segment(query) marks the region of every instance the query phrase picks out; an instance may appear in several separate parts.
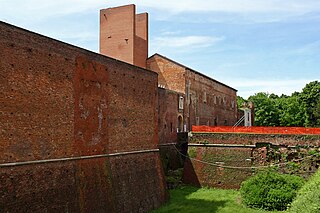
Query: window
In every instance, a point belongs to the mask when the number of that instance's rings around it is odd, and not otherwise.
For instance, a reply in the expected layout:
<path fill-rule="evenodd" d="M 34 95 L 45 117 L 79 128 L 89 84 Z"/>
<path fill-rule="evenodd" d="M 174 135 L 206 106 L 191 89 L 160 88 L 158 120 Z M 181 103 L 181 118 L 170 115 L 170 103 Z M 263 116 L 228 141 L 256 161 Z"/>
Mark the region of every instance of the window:
<path fill-rule="evenodd" d="M 213 121 L 215 127 L 216 126 L 218 125 L 218 121 L 217 117 L 215 118 L 214 119 L 214 123 Z"/>
<path fill-rule="evenodd" d="M 181 95 L 179 98 L 179 110 L 183 110 L 184 100 L 184 99 Z"/>
<path fill-rule="evenodd" d="M 203 102 L 206 103 L 207 101 L 207 96 L 206 92 L 204 92 L 203 97 Z"/>

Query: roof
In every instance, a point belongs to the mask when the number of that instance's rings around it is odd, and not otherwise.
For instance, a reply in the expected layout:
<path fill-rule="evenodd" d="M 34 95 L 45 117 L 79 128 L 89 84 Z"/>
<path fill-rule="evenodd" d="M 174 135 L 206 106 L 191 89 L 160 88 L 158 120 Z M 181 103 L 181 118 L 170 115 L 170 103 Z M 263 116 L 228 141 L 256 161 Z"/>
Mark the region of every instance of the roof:
<path fill-rule="evenodd" d="M 163 58 L 175 64 L 191 71 L 192 72 L 193 72 L 206 78 L 217 83 L 229 88 L 237 92 L 238 90 L 235 89 L 227 85 L 212 78 L 191 68 L 188 67 L 173 60 L 162 55 L 158 53 L 156 53 L 154 54 L 147 59 L 149 59 L 155 56 L 158 56 Z"/>

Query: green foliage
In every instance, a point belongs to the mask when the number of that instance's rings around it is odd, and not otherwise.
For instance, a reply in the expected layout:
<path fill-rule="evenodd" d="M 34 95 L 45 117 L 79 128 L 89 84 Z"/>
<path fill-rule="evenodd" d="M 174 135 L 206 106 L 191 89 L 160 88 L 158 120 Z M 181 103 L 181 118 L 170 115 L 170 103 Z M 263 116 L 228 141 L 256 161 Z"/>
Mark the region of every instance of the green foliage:
<path fill-rule="evenodd" d="M 297 196 L 292 203 L 291 206 L 288 211 L 290 213 L 319 213 L 320 211 L 320 170 L 318 170 L 308 181 L 298 192 Z"/>
<path fill-rule="evenodd" d="M 285 210 L 288 204 L 290 204 L 296 195 L 298 189 L 303 185 L 304 181 L 303 179 L 297 176 L 281 174 L 274 172 L 268 171 L 266 172 L 261 172 L 245 181 L 242 183 L 240 191 L 244 204 L 248 206 L 248 207 L 265 209 L 266 210 Z"/>
<path fill-rule="evenodd" d="M 306 117 L 306 110 L 305 105 L 301 104 L 300 100 L 298 96 L 293 96 L 289 97 L 286 97 L 277 99 L 276 102 L 277 106 L 279 110 L 279 126 L 304 126 L 306 122 L 307 118 Z"/>
<path fill-rule="evenodd" d="M 194 147 L 188 147 L 188 156 L 191 158 L 195 158 L 197 154 L 197 149 Z"/>
<path fill-rule="evenodd" d="M 263 210 L 253 209 L 248 208 L 242 205 L 239 199 L 239 191 L 235 190 L 228 190 L 209 188 L 197 188 L 189 186 L 184 186 L 176 189 L 170 190 L 170 198 L 169 202 L 160 208 L 152 212 L 155 213 L 180 213 L 178 212 L 185 213 L 234 213 L 232 212 L 241 213 L 272 213 Z"/>
<path fill-rule="evenodd" d="M 307 111 L 308 116 L 307 117 L 308 121 L 307 125 L 310 126 L 320 126 L 320 82 L 316 81 L 314 81 L 309 83 L 305 86 L 300 94 L 300 98 L 305 106 Z"/>
<path fill-rule="evenodd" d="M 307 84 L 303 89 L 301 93 L 295 92 L 290 96 L 284 95 L 278 96 L 274 94 L 270 94 L 261 92 L 249 97 L 248 101 L 240 97 L 237 97 L 238 107 L 241 108 L 242 104 L 250 101 L 254 103 L 255 107 L 255 126 L 301 126 L 320 127 L 320 82 L 314 81 Z"/>
<path fill-rule="evenodd" d="M 255 107 L 255 125 L 260 126 L 279 126 L 279 111 L 276 104 L 276 99 L 271 98 L 270 99 L 268 94 L 266 93 L 260 92 L 253 96 L 250 96 L 248 100 L 254 103 Z"/>

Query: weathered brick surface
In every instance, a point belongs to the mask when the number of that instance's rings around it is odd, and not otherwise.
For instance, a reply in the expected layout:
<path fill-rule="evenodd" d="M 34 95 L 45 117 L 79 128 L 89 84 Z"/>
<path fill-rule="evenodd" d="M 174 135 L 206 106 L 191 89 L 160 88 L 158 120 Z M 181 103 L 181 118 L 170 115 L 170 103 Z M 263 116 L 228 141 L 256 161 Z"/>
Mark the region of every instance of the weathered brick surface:
<path fill-rule="evenodd" d="M 9 162 L 50 158 L 56 158 L 75 154 L 73 147 L 73 110 L 74 104 L 73 81 L 73 64 L 70 52 L 63 53 L 61 45 L 48 47 L 44 41 L 38 43 L 33 40 L 37 39 L 32 33 L 23 33 L 15 28 L 1 23 L 1 37 L 0 68 L 1 72 L 0 81 L 0 108 L 1 118 L 0 127 L 1 131 L 0 138 L 0 163 Z M 62 145 L 63 150 L 59 149 Z"/>
<path fill-rule="evenodd" d="M 144 149 L 157 148 L 158 142 L 158 131 L 157 124 L 158 120 L 157 111 L 157 100 L 158 96 L 157 87 L 157 75 L 152 72 L 143 70 L 133 66 L 119 65 L 119 66 L 115 64 L 110 67 L 110 80 L 109 95 L 110 103 L 108 106 L 108 139 L 113 142 L 109 144 L 109 150 L 112 152 Z"/>
<path fill-rule="evenodd" d="M 276 163 L 285 163 L 294 159 L 296 166 L 301 167 L 299 171 L 295 171 L 282 165 L 281 170 L 285 173 L 294 173 L 306 177 L 314 172 L 318 167 L 319 158 L 315 157 L 311 159 L 309 152 L 316 152 L 318 148 L 311 149 L 308 147 L 319 147 L 320 143 L 320 135 L 303 135 L 259 134 L 215 133 L 193 133 L 192 137 L 188 139 L 190 144 L 203 144 L 205 145 L 198 147 L 192 145 L 188 147 L 188 156 L 192 158 L 206 162 L 204 163 L 188 159 L 185 163 L 184 172 L 184 182 L 200 186 L 206 186 L 226 188 L 239 188 L 242 181 L 251 175 L 255 171 L 250 168 L 252 166 L 265 166 Z M 207 164 L 210 163 L 218 164 L 222 166 L 243 167 L 247 167 L 246 169 L 236 168 L 221 168 Z M 218 144 L 231 146 L 219 147 L 206 146 L 205 144 Z M 254 147 L 235 147 L 235 145 L 257 145 Z M 287 146 L 292 146 L 305 147 L 305 150 L 301 149 L 293 149 Z M 305 160 L 304 159 L 305 156 L 309 156 Z"/>
<path fill-rule="evenodd" d="M 183 162 L 174 144 L 178 143 L 177 131 L 178 125 L 178 116 L 183 116 L 183 110 L 179 110 L 178 101 L 180 96 L 184 96 L 182 94 L 177 92 L 161 88 L 158 88 L 158 124 L 159 132 L 158 130 L 159 138 L 159 145 L 160 153 L 162 164 L 166 174 L 170 170 L 174 170 L 182 167 Z"/>
<path fill-rule="evenodd" d="M 186 113 L 190 116 L 189 129 L 191 129 L 191 125 L 197 125 L 220 126 L 231 126 L 235 124 L 237 120 L 236 90 L 233 89 L 221 83 L 195 72 L 191 70 L 187 70 L 186 75 L 186 83 L 190 89 L 186 91 L 186 102 L 190 103 L 190 107 L 185 108 L 190 111 Z"/>
<path fill-rule="evenodd" d="M 147 60 L 147 69 L 151 70 L 157 73 L 158 73 L 158 81 L 159 85 L 163 86 L 167 89 L 181 93 L 185 94 L 185 68 L 168 60 L 165 58 L 157 54 L 155 54 Z"/>
<path fill-rule="evenodd" d="M 74 163 L 68 162 L 58 164 L 54 163 L 23 166 L 19 167 L 5 168 L 0 168 L 0 212 L 75 212 L 79 211 L 78 193 L 76 175 L 77 170 Z"/>
<path fill-rule="evenodd" d="M 112 171 L 115 171 L 112 173 L 113 185 L 113 190 L 116 206 L 116 212 L 147 212 L 158 207 L 166 201 L 167 195 L 165 181 L 163 178 L 163 172 L 158 153 L 149 153 L 142 155 L 127 155 L 110 159 L 110 166 Z M 160 178 L 153 174 L 162 174 Z"/>
<path fill-rule="evenodd" d="M 181 112 L 179 113 L 178 106 L 178 102 L 180 94 L 176 92 L 160 88 L 158 88 L 158 95 L 159 99 L 158 104 L 158 117 L 159 139 L 159 144 L 173 143 L 177 143 L 177 138 L 178 118 L 179 114 L 183 115 Z"/>
<path fill-rule="evenodd" d="M 168 90 L 172 90 L 182 94 L 184 98 L 184 108 L 182 113 L 183 117 L 183 124 L 187 126 L 187 131 L 191 130 L 191 125 L 208 125 L 212 126 L 223 125 L 234 125 L 237 120 L 236 90 L 226 85 L 188 68 L 161 55 L 156 54 L 147 59 L 147 68 L 158 73 L 158 84 Z M 161 103 L 161 96 L 159 100 Z"/>
<path fill-rule="evenodd" d="M 186 183 L 198 186 L 204 186 L 224 188 L 239 188 L 241 182 L 245 180 L 251 174 L 251 170 L 246 170 L 226 168 L 218 167 L 210 164 L 210 163 L 214 164 L 239 167 L 250 167 L 251 165 L 250 161 L 245 160 L 250 159 L 251 155 L 251 148 L 234 148 L 200 147 L 196 147 L 188 146 L 188 156 L 195 159 L 203 161 L 203 162 L 196 161 L 187 159 L 185 163 L 183 181 Z"/>
<path fill-rule="evenodd" d="M 157 130 L 157 74 L 57 41 L 0 22 L 0 29 L 0 104 L 0 163 L 6 163 L 70 157 L 152 149 L 157 148 L 158 139 Z M 0 212 L 116 212 L 124 206 L 131 212 L 144 212 L 160 205 L 167 198 L 158 152 L 122 156 L 68 161 L 5 167 L 0 170 L 1 185 L 0 190 Z M 131 183 L 126 184 L 119 190 L 117 174 Z M 126 163 L 130 164 L 129 173 L 121 174 L 118 169 L 124 167 Z M 128 205 L 127 200 L 117 198 L 126 197 L 128 193 L 136 195 Z M 149 190 L 140 193 L 141 185 Z M 148 176 L 143 172 L 147 171 Z"/>

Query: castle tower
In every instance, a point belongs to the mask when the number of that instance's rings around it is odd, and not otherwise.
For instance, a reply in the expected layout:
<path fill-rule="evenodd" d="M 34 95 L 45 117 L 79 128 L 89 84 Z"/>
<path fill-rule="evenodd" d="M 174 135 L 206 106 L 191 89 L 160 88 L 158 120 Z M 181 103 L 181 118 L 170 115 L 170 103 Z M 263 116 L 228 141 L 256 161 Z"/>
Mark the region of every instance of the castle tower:
<path fill-rule="evenodd" d="M 131 5 L 122 6 L 113 8 L 109 8 L 100 10 L 100 53 L 107 56 L 144 68 L 146 68 L 146 62 L 148 55 L 148 14 L 146 13 L 136 14 L 135 5 L 131 4 Z"/>

